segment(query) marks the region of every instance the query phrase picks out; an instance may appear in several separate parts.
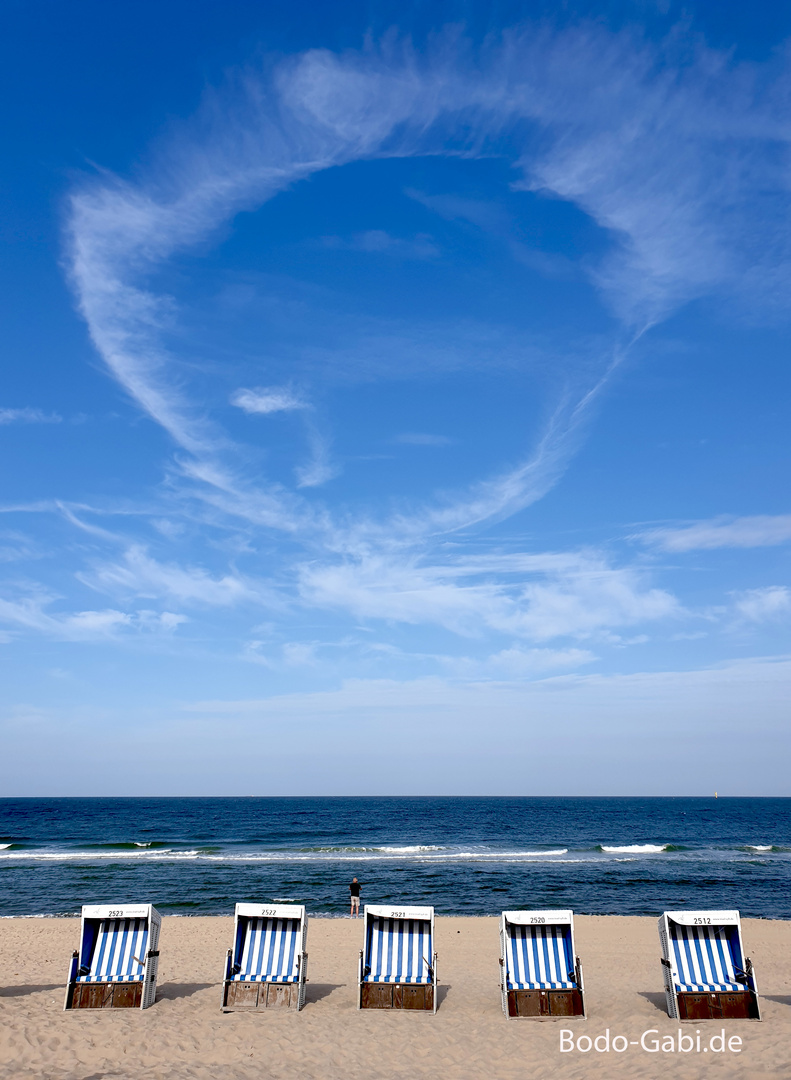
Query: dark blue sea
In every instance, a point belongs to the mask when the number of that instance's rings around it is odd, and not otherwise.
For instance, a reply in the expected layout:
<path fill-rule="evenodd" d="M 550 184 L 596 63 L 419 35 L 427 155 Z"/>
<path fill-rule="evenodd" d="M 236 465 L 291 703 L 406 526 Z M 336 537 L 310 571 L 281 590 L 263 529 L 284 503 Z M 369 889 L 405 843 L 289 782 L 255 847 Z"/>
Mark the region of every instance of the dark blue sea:
<path fill-rule="evenodd" d="M 356 875 L 363 884 L 363 902 L 433 904 L 439 914 L 492 915 L 513 908 L 569 907 L 580 913 L 654 915 L 677 908 L 738 908 L 746 917 L 791 918 L 791 799 L 709 798 L 242 798 L 0 799 L 0 916 L 77 914 L 83 903 L 151 902 L 168 914 L 230 914 L 236 901 L 304 902 L 311 914 L 333 916 L 347 911 L 349 880 Z"/>

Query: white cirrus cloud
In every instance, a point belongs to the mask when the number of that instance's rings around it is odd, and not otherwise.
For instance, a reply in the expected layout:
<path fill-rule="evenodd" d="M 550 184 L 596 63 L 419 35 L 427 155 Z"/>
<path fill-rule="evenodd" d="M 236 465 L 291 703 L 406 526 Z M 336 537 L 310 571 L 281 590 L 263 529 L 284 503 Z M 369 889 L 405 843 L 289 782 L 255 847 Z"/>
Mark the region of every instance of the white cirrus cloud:
<path fill-rule="evenodd" d="M 446 565 L 424 564 L 418 560 L 371 554 L 333 564 L 312 563 L 301 566 L 299 586 L 303 600 L 318 606 L 346 610 L 359 619 L 373 619 L 414 624 L 435 624 L 468 637 L 492 630 L 539 642 L 565 636 L 585 638 L 619 627 L 678 616 L 681 612 L 677 599 L 664 590 L 647 587 L 636 570 L 611 568 L 603 560 L 587 555 L 549 553 L 542 562 L 541 556 L 449 561 Z M 510 580 L 495 580 L 486 570 L 487 564 L 510 574 Z"/>
<path fill-rule="evenodd" d="M 769 586 L 745 591 L 736 594 L 735 607 L 739 615 L 752 622 L 758 623 L 782 617 L 791 613 L 791 589 L 785 586 Z"/>
<path fill-rule="evenodd" d="M 723 548 L 751 548 L 773 546 L 791 541 L 791 515 L 756 515 L 734 518 L 723 516 L 677 527 L 658 528 L 641 532 L 632 538 L 669 552 L 682 552 Z"/>
<path fill-rule="evenodd" d="M 519 646 L 513 646 L 491 655 L 479 665 L 479 674 L 512 677 L 526 677 L 556 671 L 569 671 L 591 663 L 597 659 L 594 653 L 586 649 L 572 648 L 559 649 L 543 648 L 526 648 Z"/>
<path fill-rule="evenodd" d="M 330 442 L 315 424 L 309 422 L 306 426 L 310 455 L 309 459 L 301 465 L 296 467 L 295 472 L 297 487 L 301 489 L 318 487 L 337 477 L 341 470 L 339 464 L 333 461 L 330 452 Z"/>
<path fill-rule="evenodd" d="M 38 408 L 28 407 L 20 408 L 0 408 L 0 425 L 6 425 L 16 423 L 42 424 L 62 423 L 62 417 L 54 413 L 47 414 Z"/>
<path fill-rule="evenodd" d="M 209 93 L 201 113 L 131 183 L 102 173 L 72 193 L 67 231 L 72 282 L 96 347 L 110 371 L 140 407 L 197 461 L 191 473 L 243 505 L 243 486 L 217 462 L 229 440 L 206 416 L 203 402 L 192 400 L 162 336 L 176 318 L 174 302 L 151 287 L 156 271 L 177 253 L 206 242 L 228 220 L 271 199 L 303 178 L 356 161 L 410 156 L 506 153 L 522 172 L 521 186 L 575 203 L 599 228 L 608 253 L 587 271 L 631 337 L 696 297 L 717 294 L 755 312 L 783 312 L 791 274 L 791 233 L 775 223 L 787 221 L 791 195 L 777 147 L 786 144 L 785 72 L 778 66 L 741 63 L 733 56 L 701 44 L 680 58 L 674 38 L 652 43 L 633 30 L 615 33 L 588 22 L 561 32 L 528 23 L 474 49 L 455 32 L 438 35 L 422 55 L 396 36 L 356 51 L 311 50 Z M 471 481 L 469 497 L 418 516 L 415 531 L 450 529 L 515 512 L 541 496 L 559 479 L 575 450 L 603 381 L 593 378 L 593 392 L 577 387 L 549 425 L 536 456 L 488 481 Z M 278 487 L 260 482 L 276 528 L 295 529 L 294 509 Z M 297 482 L 308 489 L 328 473 L 326 468 L 297 471 Z M 360 243 L 378 251 L 394 245 L 374 229 Z M 434 204 L 447 214 L 476 215 L 476 208 Z M 614 348 L 603 355 L 600 367 L 609 369 L 623 357 Z"/>
<path fill-rule="evenodd" d="M 375 254 L 382 254 L 403 259 L 427 260 L 437 258 L 440 254 L 440 249 L 429 234 L 417 234 L 412 238 L 397 237 L 380 228 L 355 234 L 349 238 L 337 236 L 326 236 L 322 238 L 325 246 L 336 249 L 343 249 Z"/>
<path fill-rule="evenodd" d="M 447 446 L 453 444 L 454 440 L 447 436 L 436 434 L 416 432 L 405 432 L 395 436 L 393 441 L 399 444 L 417 446 L 436 446 L 434 447 Z"/>
<path fill-rule="evenodd" d="M 185 567 L 172 563 L 162 563 L 151 557 L 142 545 L 133 545 L 126 550 L 121 562 L 107 562 L 94 568 L 92 572 L 78 575 L 84 583 L 98 590 L 145 598 L 162 599 L 170 596 L 180 601 L 220 607 L 233 605 L 258 596 L 257 591 L 241 577 L 229 574 L 214 577 L 205 569 L 198 567 Z"/>
<path fill-rule="evenodd" d="M 231 397 L 231 403 L 245 412 L 251 414 L 267 415 L 282 412 L 287 412 L 307 409 L 309 406 L 291 390 L 287 388 L 269 387 L 271 388 L 238 389 Z"/>
<path fill-rule="evenodd" d="M 169 612 L 155 612 L 147 610 L 125 612 L 114 609 L 92 610 L 65 613 L 48 610 L 55 601 L 55 597 L 42 593 L 17 600 L 0 599 L 0 622 L 17 629 L 36 632 L 57 640 L 79 642 L 115 639 L 124 632 L 171 633 L 187 620 L 186 616 Z"/>

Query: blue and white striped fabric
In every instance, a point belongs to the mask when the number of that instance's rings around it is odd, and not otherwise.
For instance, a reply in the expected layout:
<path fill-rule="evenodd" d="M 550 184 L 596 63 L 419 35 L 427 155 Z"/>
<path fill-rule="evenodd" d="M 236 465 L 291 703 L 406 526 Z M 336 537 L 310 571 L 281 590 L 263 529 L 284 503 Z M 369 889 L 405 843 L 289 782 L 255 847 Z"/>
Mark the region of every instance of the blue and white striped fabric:
<path fill-rule="evenodd" d="M 713 992 L 744 991 L 744 985 L 736 980 L 732 953 L 724 928 L 713 926 L 685 926 L 670 921 L 670 941 L 676 990 L 680 992 Z"/>
<path fill-rule="evenodd" d="M 90 973 L 77 975 L 77 981 L 82 983 L 131 982 L 144 980 L 148 935 L 147 918 L 123 918 L 101 920 L 90 963 Z"/>
<path fill-rule="evenodd" d="M 507 989 L 571 989 L 576 987 L 571 942 L 570 928 L 562 925 L 545 925 L 535 926 L 507 923 L 506 971 L 507 977 Z"/>
<path fill-rule="evenodd" d="M 294 983 L 299 979 L 299 940 L 301 925 L 300 919 L 249 918 L 241 955 L 239 972 L 231 976 L 232 981 Z"/>
<path fill-rule="evenodd" d="M 433 984 L 433 977 L 430 969 L 432 962 L 432 946 L 431 923 L 427 920 L 396 919 L 373 916 L 369 919 L 366 946 L 365 965 L 369 970 L 363 977 L 364 982 L 411 984 Z"/>

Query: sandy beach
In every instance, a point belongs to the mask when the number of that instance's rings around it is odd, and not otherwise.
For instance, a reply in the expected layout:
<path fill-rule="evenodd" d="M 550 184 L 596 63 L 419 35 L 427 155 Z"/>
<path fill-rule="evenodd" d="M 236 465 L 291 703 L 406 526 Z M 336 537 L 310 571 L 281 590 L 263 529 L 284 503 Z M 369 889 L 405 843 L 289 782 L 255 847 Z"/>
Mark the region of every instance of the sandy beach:
<path fill-rule="evenodd" d="M 436 1016 L 356 1010 L 356 964 L 362 937 L 362 920 L 315 919 L 310 922 L 307 1005 L 300 1014 L 275 1011 L 223 1014 L 220 1009 L 220 972 L 232 934 L 232 919 L 218 917 L 164 918 L 157 1003 L 146 1011 L 62 1012 L 67 964 L 80 935 L 78 919 L 7 919 L 0 921 L 0 1076 L 22 1080 L 96 1080 L 115 1077 L 199 1080 L 226 1077 L 320 1078 L 324 1080 L 445 1076 L 454 1078 L 599 1077 L 729 1077 L 774 1078 L 791 1076 L 791 922 L 744 920 L 744 943 L 754 962 L 762 1001 L 763 1022 L 729 1021 L 725 1037 L 741 1036 L 741 1050 L 648 1053 L 638 1045 L 621 1052 L 560 1050 L 561 1029 L 592 1037 L 623 1035 L 632 1044 L 647 1032 L 646 1045 L 680 1030 L 665 1012 L 655 919 L 631 917 L 577 917 L 577 946 L 584 968 L 589 1019 L 570 1021 L 506 1021 L 502 1014 L 498 986 L 498 939 L 496 918 L 437 917 L 436 945 L 439 956 L 439 1008 Z M 701 1030 L 703 1048 L 723 1024 L 682 1025 L 685 1036 Z"/>

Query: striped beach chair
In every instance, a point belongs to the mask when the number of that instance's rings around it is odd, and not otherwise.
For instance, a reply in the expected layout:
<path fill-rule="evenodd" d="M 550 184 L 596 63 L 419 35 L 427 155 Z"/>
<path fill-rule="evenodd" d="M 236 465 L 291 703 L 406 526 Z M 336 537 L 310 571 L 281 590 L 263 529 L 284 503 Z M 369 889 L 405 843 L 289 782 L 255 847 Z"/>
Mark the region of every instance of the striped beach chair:
<path fill-rule="evenodd" d="M 744 957 L 739 911 L 676 911 L 664 913 L 658 924 L 662 955 L 661 960 L 668 1013 L 671 1018 L 682 1020 L 728 1019 L 732 1018 L 761 1019 L 755 977 L 750 959 Z"/>
<path fill-rule="evenodd" d="M 224 1011 L 264 1007 L 290 1008 L 299 1011 L 304 1006 L 307 963 L 307 917 L 303 905 L 268 905 L 240 903 L 235 907 L 234 946 L 228 950 L 224 969 L 222 1007 Z"/>
<path fill-rule="evenodd" d="M 364 947 L 360 952 L 358 982 L 358 1008 L 390 1009 L 397 1008 L 437 1012 L 437 954 L 433 951 L 434 935 L 434 907 L 390 907 L 366 905 L 363 913 Z"/>
<path fill-rule="evenodd" d="M 70 965 L 64 1009 L 107 1008 L 148 1008 L 155 1000 L 159 952 L 158 948 L 161 923 L 161 916 L 152 905 L 118 906 L 86 906 L 82 907 L 80 947 L 73 955 Z"/>
<path fill-rule="evenodd" d="M 507 1018 L 541 1018 L 585 1016 L 584 989 L 581 963 L 575 955 L 573 913 L 569 910 L 544 910 L 540 911 L 508 911 L 502 913 L 500 923 L 501 956 L 500 961 L 502 1008 Z"/>

